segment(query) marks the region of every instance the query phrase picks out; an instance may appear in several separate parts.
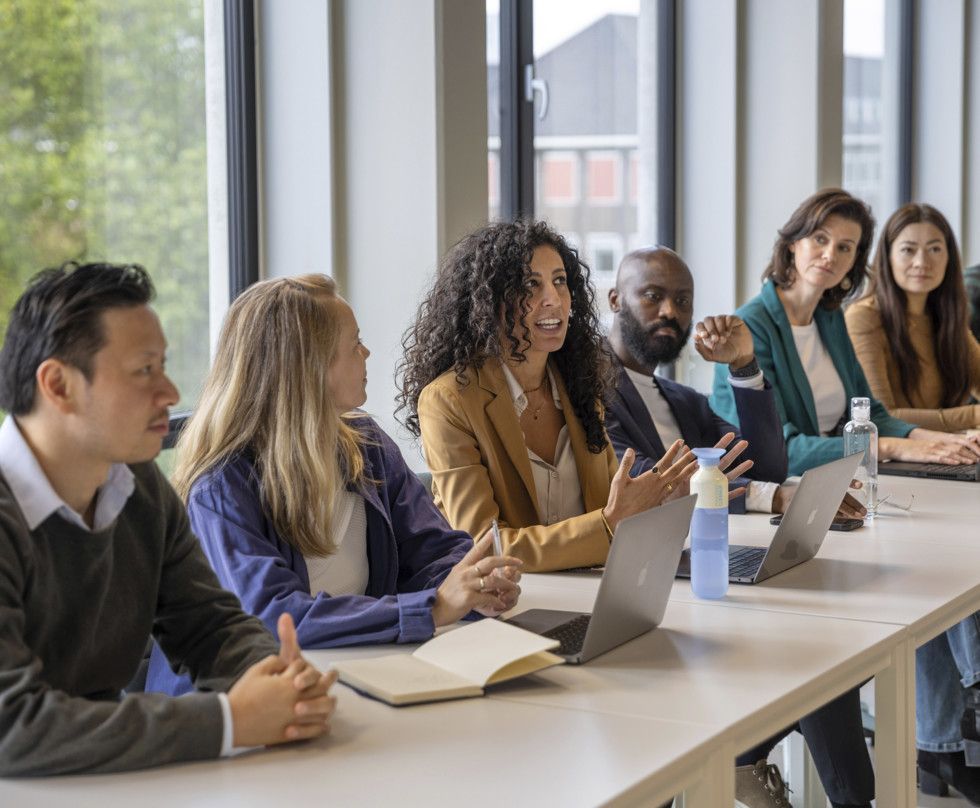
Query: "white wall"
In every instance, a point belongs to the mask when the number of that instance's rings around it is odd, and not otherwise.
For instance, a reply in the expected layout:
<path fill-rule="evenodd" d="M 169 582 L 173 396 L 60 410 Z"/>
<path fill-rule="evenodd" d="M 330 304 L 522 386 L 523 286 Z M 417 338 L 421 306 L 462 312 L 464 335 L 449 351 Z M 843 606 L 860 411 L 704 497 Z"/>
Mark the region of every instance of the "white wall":
<path fill-rule="evenodd" d="M 332 200 L 329 44 L 329 9 L 326 0 L 260 0 L 257 12 L 257 52 L 259 136 L 262 233 L 262 276 L 275 277 L 316 272 L 332 274 Z"/>
<path fill-rule="evenodd" d="M 367 408 L 399 442 L 413 466 L 423 465 L 415 444 L 394 420 L 395 366 L 402 354 L 400 341 L 446 247 L 487 219 L 485 5 L 481 0 L 259 0 L 258 31 L 263 264 L 266 277 L 318 271 L 334 275 L 355 312 L 370 352 Z"/>
<path fill-rule="evenodd" d="M 400 443 L 412 465 L 423 466 L 415 444 L 394 420 L 395 367 L 402 355 L 401 340 L 447 246 L 487 219 L 485 28 L 485 5 L 477 0 L 412 0 L 348 0 L 335 3 L 334 71 L 335 105 L 335 255 L 346 293 L 360 321 L 362 333 L 371 351 L 367 408 Z"/>
<path fill-rule="evenodd" d="M 980 131 L 980 0 L 969 0 L 967 7 L 967 44 L 964 67 L 967 83 L 965 95 L 966 111 L 964 125 L 968 134 L 966 138 L 963 227 L 960 232 L 960 245 L 966 267 L 980 262 L 980 139 L 977 135 Z"/>
<path fill-rule="evenodd" d="M 445 248 L 487 216 L 485 30 L 485 0 L 259 0 L 263 177 L 263 248 L 269 275 L 332 271 L 357 312 L 369 348 L 369 408 L 407 449 L 413 446 L 394 421 L 394 367 L 401 355 L 400 340 Z M 778 228 L 801 200 L 818 188 L 841 181 L 842 0 L 736 0 L 687 0 L 679 5 L 678 168 L 678 249 L 691 265 L 697 284 L 696 316 L 728 311 L 755 294 Z M 980 119 L 980 0 L 918 1 L 914 191 L 949 214 L 960 236 L 967 262 L 980 261 L 980 138 L 973 137 Z M 697 359 L 679 369 L 697 388 L 708 389 L 711 369 Z M 897 32 L 894 2 L 887 0 L 890 36 Z M 886 93 L 895 93 L 892 70 L 886 77 Z"/>
<path fill-rule="evenodd" d="M 751 0 L 721 4 L 708 0 L 688 0 L 683 4 L 678 44 L 680 64 L 679 78 L 678 250 L 691 267 L 695 280 L 695 317 L 729 312 L 759 292 L 761 274 L 767 262 L 778 230 L 801 201 L 821 187 L 841 182 L 843 0 Z M 709 391 L 715 369 L 690 350 L 678 369 L 680 378 L 704 392 Z"/>

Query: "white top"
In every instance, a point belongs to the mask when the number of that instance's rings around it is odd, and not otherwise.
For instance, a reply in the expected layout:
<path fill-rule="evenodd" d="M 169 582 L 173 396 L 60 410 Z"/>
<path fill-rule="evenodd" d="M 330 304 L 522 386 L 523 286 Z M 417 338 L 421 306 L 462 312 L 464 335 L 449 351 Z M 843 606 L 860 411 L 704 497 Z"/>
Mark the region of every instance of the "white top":
<path fill-rule="evenodd" d="M 625 367 L 624 369 L 640 395 L 650 415 L 656 429 L 665 447 L 669 447 L 675 440 L 683 438 L 677 421 L 666 399 L 652 376 L 644 375 Z M 753 481 L 748 484 L 746 494 L 746 510 L 770 513 L 778 483 Z M 736 380 L 729 376 L 730 383 L 761 390 L 764 386 L 764 378 L 761 370 L 756 376 Z"/>
<path fill-rule="evenodd" d="M 679 426 L 667 401 L 652 375 L 642 374 L 624 367 L 628 377 L 632 381 L 649 413 L 657 431 L 665 448 L 670 446 L 674 441 L 683 438 Z"/>
<path fill-rule="evenodd" d="M 528 453 L 535 487 L 538 514 L 541 525 L 550 525 L 585 513 L 579 476 L 572 448 L 568 436 L 568 428 L 566 424 L 560 431 L 556 443 L 554 465 L 541 458 L 528 447 Z M 506 364 L 502 362 L 501 366 L 510 391 L 518 418 L 523 414 L 528 404 L 525 392 Z M 547 368 L 554 406 L 561 411 L 561 402 L 556 382 L 551 367 Z"/>
<path fill-rule="evenodd" d="M 802 366 L 810 384 L 816 410 L 819 431 L 825 435 L 836 427 L 845 411 L 847 403 L 845 390 L 835 366 L 821 339 L 815 321 L 805 326 L 791 325 L 793 336 Z"/>
<path fill-rule="evenodd" d="M 345 490 L 340 492 L 332 517 L 331 532 L 337 550 L 329 556 L 304 556 L 307 566 L 311 594 L 315 595 L 322 592 L 332 595 L 364 595 L 370 578 L 366 544 L 366 515 L 364 499 L 361 495 Z"/>

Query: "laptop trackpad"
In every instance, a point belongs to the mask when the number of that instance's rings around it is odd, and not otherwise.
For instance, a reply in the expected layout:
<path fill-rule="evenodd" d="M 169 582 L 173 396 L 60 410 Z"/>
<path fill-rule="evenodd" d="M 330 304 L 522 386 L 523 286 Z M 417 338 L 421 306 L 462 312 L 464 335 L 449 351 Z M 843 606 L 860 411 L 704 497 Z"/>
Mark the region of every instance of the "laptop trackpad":
<path fill-rule="evenodd" d="M 543 634 L 585 613 L 560 610 L 531 609 L 509 618 L 507 622 L 538 634 Z"/>

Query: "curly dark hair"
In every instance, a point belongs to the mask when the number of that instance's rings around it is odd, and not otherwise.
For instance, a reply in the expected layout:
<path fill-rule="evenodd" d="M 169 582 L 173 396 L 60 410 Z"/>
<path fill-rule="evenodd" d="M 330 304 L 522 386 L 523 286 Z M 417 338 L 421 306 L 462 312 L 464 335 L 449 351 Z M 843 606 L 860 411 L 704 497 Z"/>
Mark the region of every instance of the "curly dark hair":
<path fill-rule="evenodd" d="M 779 230 L 770 261 L 762 275 L 762 280 L 771 279 L 777 287 L 790 287 L 795 282 L 796 272 L 793 255 L 790 249 L 792 244 L 811 235 L 822 226 L 832 214 L 858 224 L 862 231 L 855 253 L 855 263 L 839 284 L 823 293 L 820 302 L 822 309 L 833 310 L 839 308 L 845 299 L 858 294 L 868 272 L 868 261 L 875 225 L 875 221 L 867 204 L 840 188 L 828 188 L 817 192 L 803 201 L 783 227 Z"/>
<path fill-rule="evenodd" d="M 488 358 L 506 358 L 517 362 L 526 361 L 525 352 L 530 344 L 530 331 L 524 319 L 530 297 L 530 263 L 535 248 L 549 245 L 559 253 L 567 275 L 572 302 L 565 344 L 550 356 L 565 383 L 573 410 L 582 424 L 590 452 L 601 453 L 607 445 L 600 404 L 609 381 L 610 363 L 602 342 L 589 268 L 561 235 L 544 222 L 515 221 L 489 224 L 463 238 L 444 256 L 432 290 L 421 304 L 415 323 L 406 332 L 401 343 L 405 353 L 395 372 L 401 381 L 397 412 L 407 411 L 400 419 L 414 436 L 421 436 L 417 405 L 423 388 L 449 369 L 454 369 L 458 383 L 465 384 L 464 372 L 482 366 Z M 504 319 L 505 345 L 501 345 L 501 311 Z M 519 324 L 522 337 L 514 336 Z"/>

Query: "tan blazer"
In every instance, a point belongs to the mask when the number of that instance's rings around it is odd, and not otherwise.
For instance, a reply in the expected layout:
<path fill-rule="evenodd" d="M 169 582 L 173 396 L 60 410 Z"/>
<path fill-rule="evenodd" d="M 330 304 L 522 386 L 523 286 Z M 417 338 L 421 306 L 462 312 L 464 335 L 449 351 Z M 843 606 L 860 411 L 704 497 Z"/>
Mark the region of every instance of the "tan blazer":
<path fill-rule="evenodd" d="M 875 298 L 870 296 L 853 303 L 845 312 L 847 330 L 873 395 L 881 402 L 892 416 L 928 429 L 951 432 L 980 426 L 980 405 L 964 403 L 954 407 L 941 408 L 943 389 L 943 369 L 938 366 L 935 353 L 933 327 L 930 314 L 907 315 L 910 338 L 920 365 L 919 384 L 908 398 L 902 388 L 898 363 L 890 348 Z M 971 393 L 980 396 L 980 345 L 970 332 L 966 329 L 963 347 L 969 357 Z"/>
<path fill-rule="evenodd" d="M 452 526 L 479 538 L 496 517 L 499 521 L 504 552 L 525 561 L 525 571 L 537 572 L 603 564 L 608 553 L 609 539 L 600 514 L 608 499 L 610 483 L 618 464 L 611 444 L 600 455 L 589 452 L 583 428 L 571 407 L 564 384 L 558 373 L 554 372 L 581 485 L 585 514 L 548 526 L 540 525 L 531 465 L 521 427 L 504 374 L 497 360 L 490 359 L 480 370 L 470 370 L 465 373 L 466 385 L 459 385 L 453 371 L 448 371 L 425 387 L 419 399 L 418 412 L 424 450 L 432 476 L 435 501 Z"/>

